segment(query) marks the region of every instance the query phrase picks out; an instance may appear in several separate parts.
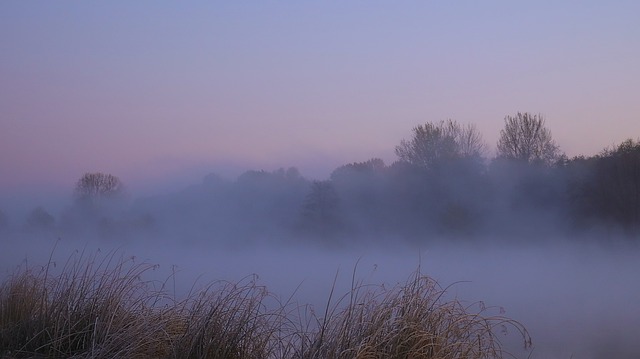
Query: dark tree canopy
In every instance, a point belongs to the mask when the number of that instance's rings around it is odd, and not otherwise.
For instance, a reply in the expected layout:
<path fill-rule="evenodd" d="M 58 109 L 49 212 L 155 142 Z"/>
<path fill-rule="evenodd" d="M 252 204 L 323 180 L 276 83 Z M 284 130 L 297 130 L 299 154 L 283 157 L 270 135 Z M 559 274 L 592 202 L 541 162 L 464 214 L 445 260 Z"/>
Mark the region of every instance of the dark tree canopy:
<path fill-rule="evenodd" d="M 505 128 L 500 132 L 500 136 L 497 145 L 497 154 L 498 158 L 514 160 L 530 163 L 552 164 L 560 157 L 559 148 L 553 139 L 550 130 L 546 128 L 544 119 L 541 114 L 536 115 L 518 112 L 515 116 L 505 116 Z"/>
<path fill-rule="evenodd" d="M 464 158 L 482 158 L 486 148 L 481 135 L 473 125 L 468 125 L 464 126 L 453 120 L 449 120 L 436 123 L 428 123 L 418 126 L 413 129 L 413 137 L 409 140 L 402 140 L 400 145 L 395 147 L 395 151 L 400 160 L 421 167 L 431 169 L 440 164 L 447 161 Z"/>
<path fill-rule="evenodd" d="M 308 194 L 303 204 L 302 213 L 302 224 L 304 229 L 312 233 L 319 234 L 324 236 L 334 234 L 338 232 L 342 229 L 342 221 L 339 213 L 340 205 L 340 199 L 331 181 L 314 181 Z"/>
<path fill-rule="evenodd" d="M 74 193 L 77 199 L 83 201 L 94 201 L 102 199 L 112 199 L 120 197 L 124 194 L 124 187 L 119 178 L 113 175 L 98 172 L 94 173 L 86 173 L 77 181 Z"/>
<path fill-rule="evenodd" d="M 340 166 L 331 173 L 330 177 L 332 181 L 340 181 L 341 178 L 348 178 L 360 175 L 364 176 L 371 175 L 384 172 L 387 168 L 383 160 L 378 158 L 374 158 L 364 162 L 356 162 Z"/>
<path fill-rule="evenodd" d="M 602 218 L 612 218 L 626 226 L 633 226 L 640 229 L 640 141 L 635 141 L 630 138 L 613 148 L 604 150 L 596 159 L 594 169 L 594 174 L 591 178 L 590 193 L 585 194 L 591 199 L 594 206 L 599 210 L 597 214 Z"/>

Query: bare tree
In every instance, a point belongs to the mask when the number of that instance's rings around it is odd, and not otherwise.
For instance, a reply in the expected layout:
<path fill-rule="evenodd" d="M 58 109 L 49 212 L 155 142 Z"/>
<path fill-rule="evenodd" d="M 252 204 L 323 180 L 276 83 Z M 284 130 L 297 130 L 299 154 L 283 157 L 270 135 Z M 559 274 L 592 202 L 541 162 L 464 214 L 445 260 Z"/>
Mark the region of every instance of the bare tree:
<path fill-rule="evenodd" d="M 499 158 L 511 159 L 530 163 L 534 163 L 552 164 L 560 157 L 559 148 L 553 139 L 550 130 L 545 127 L 545 121 L 541 114 L 533 115 L 529 113 L 522 113 L 518 112 L 515 116 L 505 116 L 505 128 L 500 132 L 500 137 L 497 144 L 497 154 Z"/>
<path fill-rule="evenodd" d="M 113 199 L 121 197 L 124 193 L 124 187 L 119 178 L 110 174 L 106 174 L 98 172 L 94 173 L 86 173 L 77 181 L 74 193 L 77 200 L 94 202 L 102 199 Z"/>
<path fill-rule="evenodd" d="M 486 148 L 481 135 L 474 126 L 470 124 L 464 126 L 453 120 L 450 120 L 437 123 L 428 123 L 418 126 L 413 129 L 413 136 L 410 141 L 402 140 L 400 145 L 396 147 L 395 151 L 400 160 L 422 167 L 431 168 L 442 162 L 455 159 L 466 158 L 480 158 L 484 155 Z"/>
<path fill-rule="evenodd" d="M 458 146 L 460 155 L 465 158 L 482 158 L 486 154 L 487 146 L 483 139 L 481 134 L 477 129 L 474 124 L 468 124 L 463 126 L 453 122 L 456 128 L 456 142 Z"/>

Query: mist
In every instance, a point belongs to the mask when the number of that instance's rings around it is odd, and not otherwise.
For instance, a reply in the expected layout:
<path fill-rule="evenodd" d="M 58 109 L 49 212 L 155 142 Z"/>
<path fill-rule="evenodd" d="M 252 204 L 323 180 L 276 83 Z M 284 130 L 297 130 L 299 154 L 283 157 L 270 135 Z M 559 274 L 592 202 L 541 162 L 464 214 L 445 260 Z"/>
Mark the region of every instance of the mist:
<path fill-rule="evenodd" d="M 570 166 L 552 168 L 495 163 L 478 173 L 474 164 L 456 165 L 428 173 L 402 163 L 388 165 L 377 159 L 338 167 L 326 181 L 309 180 L 295 168 L 246 171 L 233 180 L 211 173 L 199 182 L 160 194 L 136 197 L 134 193 L 90 203 L 72 195 L 56 204 L 62 210 L 50 213 L 44 205 L 29 212 L 12 211 L 14 203 L 2 202 L 6 216 L 1 229 L 2 249 L 0 256 L 3 275 L 9 275 L 18 266 L 65 262 L 73 254 L 111 253 L 160 266 L 153 273 L 156 279 L 171 278 L 168 287 L 178 298 L 215 280 L 242 281 L 250 276 L 280 298 L 311 305 L 317 313 L 325 309 L 333 287 L 336 298 L 348 292 L 353 282 L 392 285 L 405 281 L 416 269 L 438 281 L 448 294 L 472 307 L 488 307 L 524 324 L 533 338 L 533 348 L 526 350 L 513 334 L 503 338 L 508 349 L 520 358 L 630 358 L 639 356 L 640 317 L 634 312 L 640 297 L 637 234 L 624 222 L 596 216 L 593 208 L 574 207 L 565 191 L 576 182 L 576 170 Z M 582 184 L 594 177 L 580 171 Z"/>
<path fill-rule="evenodd" d="M 519 357 L 544 358 L 636 358 L 640 350 L 636 337 L 640 323 L 635 307 L 640 299 L 640 288 L 635 284 L 640 265 L 637 260 L 638 250 L 627 248 L 606 249 L 596 246 L 585 248 L 572 244 L 555 245 L 549 244 L 522 247 L 489 245 L 479 246 L 434 244 L 421 248 L 406 246 L 332 249 L 313 246 L 257 245 L 233 248 L 211 244 L 190 244 L 179 241 L 149 239 L 125 244 L 62 239 L 40 235 L 14 242 L 5 240 L 2 254 L 3 274 L 8 274 L 18 265 L 47 263 L 51 254 L 55 263 L 63 264 L 75 250 L 88 253 L 114 251 L 124 256 L 137 256 L 136 260 L 160 265 L 154 274 L 158 280 L 173 275 L 169 288 L 178 298 L 215 280 L 241 281 L 251 276 L 283 300 L 293 300 L 300 304 L 311 304 L 318 313 L 324 310 L 333 287 L 337 298 L 349 291 L 354 271 L 356 280 L 364 283 L 394 285 L 404 281 L 417 269 L 437 280 L 452 296 L 475 308 L 480 305 L 499 308 L 505 315 L 522 323 L 529 331 L 533 339 L 533 349 L 524 350 L 521 342 L 511 336 L 504 338 L 507 348 Z"/>
<path fill-rule="evenodd" d="M 0 6 L 0 250 L 0 301 L 16 271 L 44 266 L 58 272 L 76 258 L 119 258 L 158 266 L 143 274 L 177 298 L 184 298 L 218 280 L 236 282 L 257 281 L 283 301 L 310 305 L 319 317 L 356 283 L 393 286 L 420 270 L 446 288 L 446 298 L 461 300 L 471 312 L 504 315 L 522 324 L 531 334 L 533 347 L 526 350 L 516 332 L 495 333 L 517 358 L 640 358 L 640 280 L 640 100 L 639 2 L 531 2 L 527 3 L 385 2 L 202 2 L 186 5 L 170 2 L 47 2 L 1 1 Z M 0 326 L 0 357 L 11 357 L 29 341 L 34 353 L 47 344 L 20 337 L 22 331 Z M 20 332 L 11 350 L 3 343 L 7 333 Z"/>

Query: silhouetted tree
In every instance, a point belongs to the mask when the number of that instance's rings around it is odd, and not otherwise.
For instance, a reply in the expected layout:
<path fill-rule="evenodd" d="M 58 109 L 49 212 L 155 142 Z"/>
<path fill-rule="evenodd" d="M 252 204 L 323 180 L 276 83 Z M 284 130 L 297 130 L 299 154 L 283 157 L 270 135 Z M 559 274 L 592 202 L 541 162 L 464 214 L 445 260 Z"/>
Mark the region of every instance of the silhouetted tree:
<path fill-rule="evenodd" d="M 423 168 L 432 169 L 442 163 L 456 159 L 467 158 L 481 158 L 485 152 L 486 148 L 481 135 L 473 125 L 469 125 L 463 126 L 452 120 L 435 123 L 428 123 L 418 126 L 413 129 L 413 137 L 409 140 L 402 140 L 400 145 L 396 146 L 395 150 L 396 154 L 400 160 Z"/>
<path fill-rule="evenodd" d="M 628 139 L 612 149 L 605 150 L 592 161 L 593 167 L 593 173 L 591 177 L 587 177 L 587 185 L 583 187 L 584 191 L 579 194 L 588 198 L 591 211 L 595 212 L 597 216 L 610 222 L 617 223 L 627 229 L 640 230 L 640 141 L 635 141 Z"/>
<path fill-rule="evenodd" d="M 500 136 L 497 145 L 497 153 L 499 158 L 515 160 L 531 163 L 553 164 L 559 157 L 559 148 L 553 140 L 550 130 L 545 127 L 545 121 L 542 115 L 533 115 L 529 113 L 522 113 L 518 112 L 515 116 L 505 116 L 505 128 L 500 132 Z"/>
<path fill-rule="evenodd" d="M 464 158 L 469 158 L 478 159 L 484 157 L 487 150 L 487 146 L 481 134 L 477 129 L 474 124 L 459 125 L 454 121 L 449 120 L 450 126 L 453 126 L 456 134 L 456 142 L 459 154 Z"/>
<path fill-rule="evenodd" d="M 572 230 L 589 230 L 596 224 L 601 224 L 601 219 L 596 201 L 595 191 L 595 183 L 597 182 L 595 176 L 597 164 L 595 163 L 599 161 L 599 156 L 587 157 L 581 155 L 573 158 L 567 161 L 562 168 L 566 176 L 566 194 L 568 201 Z"/>
<path fill-rule="evenodd" d="M 97 172 L 95 173 L 86 173 L 80 178 L 76 184 L 74 192 L 76 199 L 82 202 L 94 203 L 104 199 L 115 199 L 122 196 L 124 193 L 124 184 L 114 175 Z"/>
<path fill-rule="evenodd" d="M 73 194 L 75 199 L 74 204 L 62 213 L 60 219 L 61 227 L 71 231 L 97 230 L 101 234 L 116 233 L 112 229 L 120 225 L 120 220 L 124 213 L 126 202 L 124 186 L 120 179 L 114 175 L 97 172 L 95 173 L 85 173 L 76 183 Z M 109 228 L 108 232 L 103 229 Z"/>
<path fill-rule="evenodd" d="M 435 199 L 440 191 L 436 177 L 423 168 L 404 161 L 396 161 L 389 166 L 388 171 L 386 190 L 386 216 L 385 221 L 389 223 L 389 227 L 397 233 L 411 237 L 431 234 L 433 227 L 433 221 L 440 203 Z"/>
<path fill-rule="evenodd" d="M 384 171 L 386 167 L 383 160 L 378 158 L 374 158 L 364 162 L 356 162 L 340 166 L 331 173 L 330 177 L 332 181 L 339 181 L 343 180 L 347 181 L 355 176 L 362 175 L 368 175 L 376 173 L 380 173 Z"/>
<path fill-rule="evenodd" d="M 385 227 L 388 216 L 384 213 L 388 210 L 386 203 L 387 190 L 386 185 L 387 167 L 381 159 L 375 158 L 364 162 L 356 162 L 341 166 L 334 170 L 330 177 L 336 191 L 340 199 L 340 206 L 343 212 L 349 214 L 349 227 L 363 233 L 368 232 L 379 233 Z"/>
<path fill-rule="evenodd" d="M 419 125 L 413 129 L 414 135 L 410 141 L 402 140 L 400 145 L 396 147 L 395 152 L 400 160 L 420 167 L 431 168 L 438 160 L 454 158 L 455 152 L 455 141 L 454 137 L 447 133 L 445 128 L 440 125 L 432 123 L 427 123 L 424 125 Z"/>
<path fill-rule="evenodd" d="M 311 234 L 325 236 L 333 235 L 344 229 L 343 222 L 339 212 L 339 198 L 331 182 L 329 181 L 314 181 L 311 186 L 311 190 L 304 202 L 302 210 L 302 228 Z"/>

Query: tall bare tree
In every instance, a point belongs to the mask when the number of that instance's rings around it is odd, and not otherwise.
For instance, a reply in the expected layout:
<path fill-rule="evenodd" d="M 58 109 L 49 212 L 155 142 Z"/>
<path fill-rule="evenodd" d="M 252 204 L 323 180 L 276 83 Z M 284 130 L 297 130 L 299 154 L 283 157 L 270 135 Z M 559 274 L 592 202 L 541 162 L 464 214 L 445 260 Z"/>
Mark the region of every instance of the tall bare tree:
<path fill-rule="evenodd" d="M 76 184 L 74 192 L 77 200 L 83 201 L 94 202 L 103 199 L 114 199 L 124 195 L 124 186 L 120 179 L 114 175 L 97 172 L 95 173 L 86 173 L 80 178 Z"/>
<path fill-rule="evenodd" d="M 559 148 L 552 137 L 551 131 L 546 127 L 544 118 L 539 114 L 522 113 L 518 112 L 515 116 L 505 116 L 505 128 L 500 132 L 500 136 L 497 145 L 497 152 L 498 158 L 512 159 L 529 163 L 536 163 L 551 164 L 557 160 L 560 156 Z"/>
<path fill-rule="evenodd" d="M 465 158 L 480 158 L 484 155 L 486 148 L 481 135 L 473 125 L 460 125 L 458 122 L 451 120 L 434 123 L 427 123 L 418 126 L 413 129 L 413 137 L 409 140 L 402 140 L 400 145 L 395 147 L 395 151 L 400 160 L 422 167 L 428 168 L 432 168 L 438 164 L 450 160 Z"/>
<path fill-rule="evenodd" d="M 483 139 L 481 134 L 477 129 L 474 124 L 459 125 L 455 122 L 453 122 L 456 128 L 455 132 L 456 134 L 456 142 L 458 146 L 460 155 L 466 158 L 479 158 L 484 157 L 487 151 L 487 146 Z"/>

